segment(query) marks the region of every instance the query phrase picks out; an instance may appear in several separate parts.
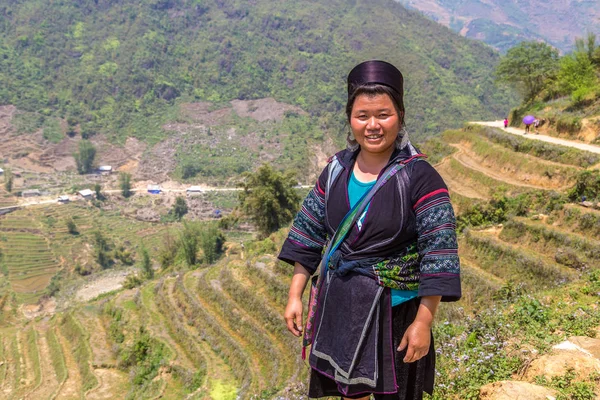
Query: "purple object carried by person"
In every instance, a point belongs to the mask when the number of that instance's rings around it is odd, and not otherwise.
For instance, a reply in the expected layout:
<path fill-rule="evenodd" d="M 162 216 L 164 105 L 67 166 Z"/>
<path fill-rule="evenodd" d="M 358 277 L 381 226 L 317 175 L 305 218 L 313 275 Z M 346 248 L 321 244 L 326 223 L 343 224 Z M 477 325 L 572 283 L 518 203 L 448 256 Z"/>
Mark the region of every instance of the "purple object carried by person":
<path fill-rule="evenodd" d="M 531 115 L 528 115 L 523 118 L 523 122 L 525 125 L 529 125 L 533 123 L 535 121 L 535 117 Z"/>

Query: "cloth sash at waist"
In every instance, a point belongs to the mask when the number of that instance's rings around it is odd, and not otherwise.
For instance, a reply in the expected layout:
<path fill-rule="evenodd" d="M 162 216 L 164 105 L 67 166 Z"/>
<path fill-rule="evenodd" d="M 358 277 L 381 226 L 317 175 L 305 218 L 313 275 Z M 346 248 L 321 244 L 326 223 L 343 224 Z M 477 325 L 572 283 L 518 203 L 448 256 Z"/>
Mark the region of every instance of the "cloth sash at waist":
<path fill-rule="evenodd" d="M 315 331 L 309 359 L 310 366 L 317 371 L 335 380 L 341 393 L 345 395 L 353 395 L 363 393 L 395 393 L 397 389 L 395 376 L 394 359 L 395 350 L 392 344 L 392 334 L 390 292 L 380 285 L 377 280 L 365 273 L 359 273 L 361 267 L 371 260 L 362 260 L 349 265 L 334 257 L 332 267 L 327 269 L 320 289 L 315 322 Z"/>
<path fill-rule="evenodd" d="M 418 290 L 419 286 L 420 276 L 419 263 L 420 265 L 420 257 L 415 243 L 410 245 L 399 252 L 388 257 L 373 257 L 356 260 L 343 260 L 340 250 L 335 251 L 329 259 L 327 269 L 335 270 L 338 275 L 343 276 L 351 271 L 358 274 L 368 277 L 374 280 L 381 286 L 399 290 Z"/>

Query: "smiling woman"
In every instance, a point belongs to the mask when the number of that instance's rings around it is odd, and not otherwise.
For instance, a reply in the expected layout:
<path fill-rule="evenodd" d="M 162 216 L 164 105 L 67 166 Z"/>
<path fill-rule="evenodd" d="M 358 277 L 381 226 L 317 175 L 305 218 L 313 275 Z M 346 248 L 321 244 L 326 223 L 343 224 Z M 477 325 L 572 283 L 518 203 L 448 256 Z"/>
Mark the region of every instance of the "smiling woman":
<path fill-rule="evenodd" d="M 304 334 L 304 345 L 311 345 L 309 360 L 311 368 L 309 397 L 340 396 L 353 399 L 368 399 L 371 394 L 382 400 L 420 400 L 425 392 L 433 392 L 435 360 L 431 327 L 439 301 L 457 301 L 461 295 L 454 212 L 449 200 L 448 190 L 441 177 L 410 142 L 404 127 L 403 76 L 393 65 L 382 61 L 368 61 L 355 67 L 348 76 L 348 100 L 346 112 L 350 128 L 347 148 L 334 156 L 305 200 L 279 255 L 280 259 L 295 266 L 284 317 L 289 331 L 299 337 L 303 331 L 301 296 L 310 277 L 319 269 L 318 278 L 312 280 L 309 316 Z"/>

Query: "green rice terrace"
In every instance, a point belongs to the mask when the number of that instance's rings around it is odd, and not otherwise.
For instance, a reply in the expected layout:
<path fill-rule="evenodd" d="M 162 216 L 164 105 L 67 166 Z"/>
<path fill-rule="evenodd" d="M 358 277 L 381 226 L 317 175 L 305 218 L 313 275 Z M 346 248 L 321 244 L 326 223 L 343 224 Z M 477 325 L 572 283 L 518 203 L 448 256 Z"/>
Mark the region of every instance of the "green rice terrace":
<path fill-rule="evenodd" d="M 150 222 L 135 219 L 136 209 L 167 208 L 148 196 L 138 194 L 115 205 L 110 197 L 101 205 L 85 202 L 31 206 L 0 216 L 0 399 L 302 399 L 309 368 L 300 358 L 300 341 L 288 333 L 282 320 L 292 270 L 274 257 L 286 234 L 286 228 L 260 241 L 233 207 L 231 198 L 208 200 L 231 205 L 218 225 L 225 239 L 222 256 L 213 258 L 199 242 L 188 268 L 174 248 L 184 231 L 218 226 L 207 218 L 195 223 L 174 221 Z M 552 347 L 570 338 L 584 348 L 600 334 L 600 212 L 597 201 L 598 155 L 516 137 L 493 128 L 468 126 L 461 130 L 447 131 L 440 140 L 422 146 L 444 157 L 431 158 L 448 184 L 457 212 L 464 295 L 461 302 L 441 305 L 435 329 L 438 363 L 435 399 L 485 399 L 491 384 L 507 381 L 545 390 L 557 399 L 595 399 L 600 397 L 600 363 L 597 342 L 586 367 L 560 361 L 552 374 L 544 369 L 560 351 Z M 149 255 L 152 273 L 143 277 L 144 253 Z M 16 200 L 0 192 L 0 200 L 12 205 Z"/>

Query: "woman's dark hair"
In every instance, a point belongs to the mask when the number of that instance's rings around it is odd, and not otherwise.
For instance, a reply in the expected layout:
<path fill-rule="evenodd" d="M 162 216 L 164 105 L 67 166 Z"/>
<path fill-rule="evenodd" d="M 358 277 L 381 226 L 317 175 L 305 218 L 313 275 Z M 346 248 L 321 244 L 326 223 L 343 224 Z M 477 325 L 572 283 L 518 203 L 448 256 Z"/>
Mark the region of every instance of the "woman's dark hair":
<path fill-rule="evenodd" d="M 350 122 L 353 105 L 357 97 L 361 95 L 374 96 L 383 94 L 387 94 L 389 96 L 400 119 L 400 131 L 396 140 L 397 147 L 400 147 L 402 139 L 405 133 L 404 126 L 404 110 L 403 97 L 397 91 L 390 87 L 385 85 L 374 83 L 366 83 L 353 87 L 351 92 L 348 97 L 346 108 L 347 121 Z M 350 131 L 347 138 L 348 148 L 354 150 L 358 148 L 358 144 L 352 136 L 352 132 Z"/>

